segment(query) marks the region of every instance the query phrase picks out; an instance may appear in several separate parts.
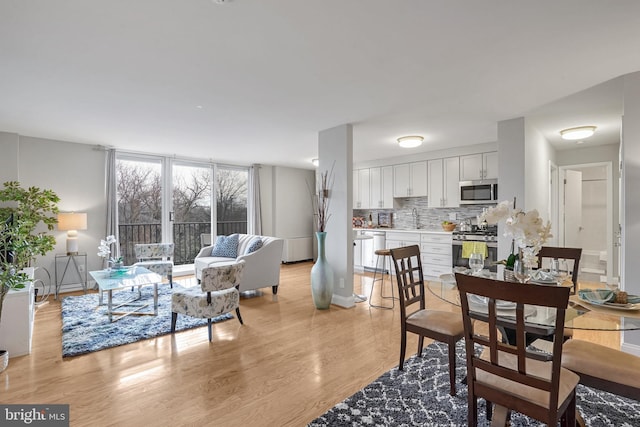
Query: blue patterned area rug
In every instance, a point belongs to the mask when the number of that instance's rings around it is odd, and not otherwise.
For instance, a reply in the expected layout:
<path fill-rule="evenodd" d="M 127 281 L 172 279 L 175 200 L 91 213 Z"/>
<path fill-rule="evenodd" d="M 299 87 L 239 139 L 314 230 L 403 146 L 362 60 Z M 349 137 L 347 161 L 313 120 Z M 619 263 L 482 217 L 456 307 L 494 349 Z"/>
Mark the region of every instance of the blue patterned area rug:
<path fill-rule="evenodd" d="M 457 351 L 457 396 L 449 396 L 447 346 L 436 342 L 423 349 L 423 358 L 411 357 L 404 365 L 404 372 L 397 371 L 397 367 L 387 372 L 366 387 L 340 403 L 310 423 L 310 427 L 329 426 L 467 426 L 467 386 L 461 383 L 466 374 L 466 364 L 463 344 L 459 343 Z M 627 427 L 640 426 L 640 402 L 590 388 L 578 384 L 578 393 L 577 404 L 587 426 L 620 426 Z M 540 426 L 544 425 L 521 414 L 513 413 L 511 417 L 511 426 Z M 485 400 L 478 399 L 478 426 L 487 426 L 491 424 L 485 420 Z"/>
<path fill-rule="evenodd" d="M 97 351 L 163 335 L 170 333 L 171 321 L 171 294 L 172 290 L 168 284 L 159 285 L 158 294 L 158 315 L 130 315 L 114 322 L 109 322 L 106 312 L 106 306 L 98 306 L 98 293 L 93 293 L 80 296 L 69 296 L 62 299 L 62 357 L 70 357 Z M 179 315 L 176 326 L 176 331 L 184 330 L 202 326 L 207 324 L 206 320 Z M 127 290 L 114 291 L 113 296 L 114 305 L 132 298 L 137 294 L 137 288 L 133 291 Z M 142 287 L 142 300 L 151 304 L 142 311 L 153 312 L 153 286 Z M 213 319 L 214 323 L 234 318 L 233 314 L 226 314 Z M 181 289 L 180 285 L 174 282 L 173 289 Z M 103 300 L 106 301 L 106 293 Z"/>

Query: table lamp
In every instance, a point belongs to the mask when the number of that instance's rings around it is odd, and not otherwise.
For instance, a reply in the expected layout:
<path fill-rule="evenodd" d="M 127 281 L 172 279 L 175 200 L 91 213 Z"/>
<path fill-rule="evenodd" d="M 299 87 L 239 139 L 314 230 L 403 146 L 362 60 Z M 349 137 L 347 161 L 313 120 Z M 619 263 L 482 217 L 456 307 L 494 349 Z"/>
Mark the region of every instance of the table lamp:
<path fill-rule="evenodd" d="M 72 212 L 70 213 L 58 213 L 58 230 L 63 231 L 67 231 L 67 238 L 66 243 L 67 255 L 77 255 L 78 251 L 77 230 L 87 230 L 87 213 L 78 213 Z"/>

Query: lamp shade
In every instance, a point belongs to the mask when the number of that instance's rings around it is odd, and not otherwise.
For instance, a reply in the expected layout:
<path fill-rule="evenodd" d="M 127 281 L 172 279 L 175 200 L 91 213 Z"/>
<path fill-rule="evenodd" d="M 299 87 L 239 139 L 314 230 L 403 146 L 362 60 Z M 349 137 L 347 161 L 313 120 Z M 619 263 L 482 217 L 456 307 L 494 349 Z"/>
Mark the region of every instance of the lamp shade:
<path fill-rule="evenodd" d="M 62 231 L 79 230 L 87 230 L 87 213 L 77 213 L 73 212 L 71 213 L 59 213 L 57 218 L 58 220 L 58 230 Z"/>

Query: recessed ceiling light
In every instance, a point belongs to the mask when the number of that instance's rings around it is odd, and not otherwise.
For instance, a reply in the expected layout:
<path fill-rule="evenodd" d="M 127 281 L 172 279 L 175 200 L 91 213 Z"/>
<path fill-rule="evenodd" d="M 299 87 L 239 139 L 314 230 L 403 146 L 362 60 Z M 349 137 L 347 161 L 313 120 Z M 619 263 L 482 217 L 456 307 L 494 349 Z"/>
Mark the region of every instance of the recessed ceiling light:
<path fill-rule="evenodd" d="M 596 130 L 596 126 L 581 126 L 583 127 L 578 127 L 566 129 L 560 131 L 561 137 L 566 140 L 580 140 L 592 136 Z"/>
<path fill-rule="evenodd" d="M 319 164 L 319 159 L 315 158 L 311 160 L 311 162 L 316 168 Z"/>
<path fill-rule="evenodd" d="M 397 141 L 400 147 L 407 148 L 412 148 L 417 147 L 421 145 L 424 139 L 422 136 L 404 136 L 406 137 L 401 137 L 397 139 Z"/>

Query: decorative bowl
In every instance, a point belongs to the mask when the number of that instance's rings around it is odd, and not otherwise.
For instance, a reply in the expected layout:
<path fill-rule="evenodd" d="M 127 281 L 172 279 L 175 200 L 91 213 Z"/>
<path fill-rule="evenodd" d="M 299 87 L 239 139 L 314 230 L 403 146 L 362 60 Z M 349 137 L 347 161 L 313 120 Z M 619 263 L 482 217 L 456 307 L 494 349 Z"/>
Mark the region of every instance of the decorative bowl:
<path fill-rule="evenodd" d="M 444 231 L 450 232 L 454 230 L 456 228 L 457 224 L 453 223 L 448 223 L 450 224 L 441 224 L 442 227 Z"/>

